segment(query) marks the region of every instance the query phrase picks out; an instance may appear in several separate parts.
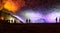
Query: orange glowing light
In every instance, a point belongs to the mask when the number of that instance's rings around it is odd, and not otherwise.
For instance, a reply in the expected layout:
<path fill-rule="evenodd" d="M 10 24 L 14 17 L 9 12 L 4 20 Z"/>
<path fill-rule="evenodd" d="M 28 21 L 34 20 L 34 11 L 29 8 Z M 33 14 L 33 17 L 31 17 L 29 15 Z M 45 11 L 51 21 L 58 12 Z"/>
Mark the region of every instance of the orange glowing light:
<path fill-rule="evenodd" d="M 6 2 L 4 4 L 4 8 L 11 12 L 15 13 L 19 10 L 17 9 L 21 9 L 21 6 L 22 8 L 25 4 L 25 1 L 23 0 L 8 0 L 3 2 Z"/>
<path fill-rule="evenodd" d="M 6 5 L 5 3 L 4 8 L 8 10 L 13 12 L 17 11 L 17 8 L 13 2 L 6 2 Z"/>
<path fill-rule="evenodd" d="M 2 8 L 2 4 L 1 0 L 0 1 L 0 11 Z"/>
<path fill-rule="evenodd" d="M 2 5 L 0 3 L 0 10 L 2 10 Z"/>
<path fill-rule="evenodd" d="M 4 20 L 4 17 L 1 17 L 1 20 Z"/>

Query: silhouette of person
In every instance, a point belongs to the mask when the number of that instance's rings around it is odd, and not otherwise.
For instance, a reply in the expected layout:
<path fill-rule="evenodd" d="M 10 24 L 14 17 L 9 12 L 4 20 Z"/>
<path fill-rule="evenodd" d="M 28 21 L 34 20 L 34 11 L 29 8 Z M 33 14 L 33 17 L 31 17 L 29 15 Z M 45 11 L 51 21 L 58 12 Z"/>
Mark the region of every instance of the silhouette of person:
<path fill-rule="evenodd" d="M 60 17 L 59 19 L 59 24 L 60 22 Z"/>
<path fill-rule="evenodd" d="M 26 19 L 26 23 L 30 23 L 32 21 L 30 19 Z"/>
<path fill-rule="evenodd" d="M 55 20 L 56 20 L 56 24 L 57 22 L 57 16 Z"/>
<path fill-rule="evenodd" d="M 28 23 L 28 19 L 26 19 L 26 23 Z"/>
<path fill-rule="evenodd" d="M 29 23 L 31 23 L 31 20 L 29 18 Z"/>

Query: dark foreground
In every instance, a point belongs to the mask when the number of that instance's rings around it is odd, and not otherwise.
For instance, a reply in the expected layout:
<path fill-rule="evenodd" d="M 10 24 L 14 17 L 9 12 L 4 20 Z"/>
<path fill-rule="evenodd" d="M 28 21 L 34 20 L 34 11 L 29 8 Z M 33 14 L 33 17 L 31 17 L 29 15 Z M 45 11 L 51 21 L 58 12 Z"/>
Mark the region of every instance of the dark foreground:
<path fill-rule="evenodd" d="M 60 31 L 60 24 L 45 24 L 47 23 L 43 24 L 26 24 L 28 23 L 24 24 L 23 23 L 19 24 L 15 24 L 17 23 L 12 24 L 6 23 L 0 23 L 0 33 L 59 33 Z"/>

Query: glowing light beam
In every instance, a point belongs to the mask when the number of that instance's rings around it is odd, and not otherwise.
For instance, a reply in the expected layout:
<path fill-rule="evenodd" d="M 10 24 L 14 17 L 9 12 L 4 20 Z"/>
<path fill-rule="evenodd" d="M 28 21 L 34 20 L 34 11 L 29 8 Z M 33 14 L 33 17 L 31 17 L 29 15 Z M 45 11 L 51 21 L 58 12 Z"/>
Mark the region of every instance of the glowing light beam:
<path fill-rule="evenodd" d="M 59 18 L 60 18 L 60 12 L 53 12 L 51 13 L 46 16 L 48 23 L 56 23 L 56 17 Z"/>

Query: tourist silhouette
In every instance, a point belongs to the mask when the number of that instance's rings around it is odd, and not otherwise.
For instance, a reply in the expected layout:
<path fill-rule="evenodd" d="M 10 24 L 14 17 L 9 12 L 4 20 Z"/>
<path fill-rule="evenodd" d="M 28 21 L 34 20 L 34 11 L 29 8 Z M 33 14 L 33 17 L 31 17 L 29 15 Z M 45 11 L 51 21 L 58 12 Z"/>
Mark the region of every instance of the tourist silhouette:
<path fill-rule="evenodd" d="M 56 20 L 56 24 L 57 22 L 57 16 L 55 20 Z"/>

